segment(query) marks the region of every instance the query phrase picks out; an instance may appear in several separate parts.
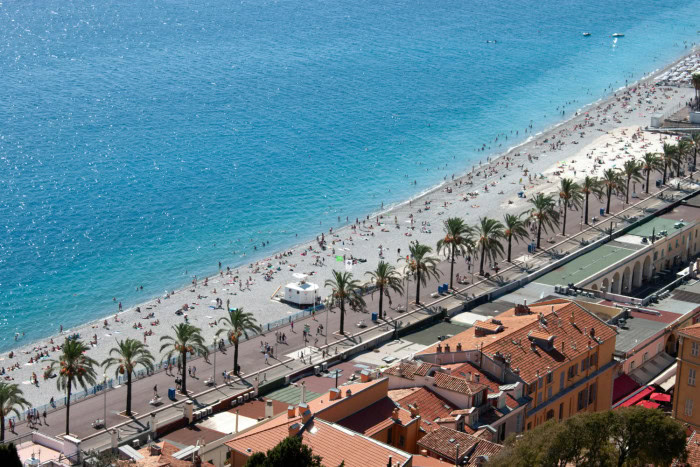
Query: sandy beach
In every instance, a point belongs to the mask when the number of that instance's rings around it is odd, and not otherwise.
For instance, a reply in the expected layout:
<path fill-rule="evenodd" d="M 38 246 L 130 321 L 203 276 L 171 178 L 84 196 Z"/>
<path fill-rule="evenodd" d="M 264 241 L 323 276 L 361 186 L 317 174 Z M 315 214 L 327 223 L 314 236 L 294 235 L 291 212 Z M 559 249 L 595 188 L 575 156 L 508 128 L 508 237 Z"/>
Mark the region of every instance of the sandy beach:
<path fill-rule="evenodd" d="M 449 217 L 459 216 L 473 225 L 482 215 L 502 219 L 504 213 L 521 213 L 529 208 L 528 199 L 538 192 L 551 192 L 562 177 L 581 179 L 587 175 L 599 175 L 608 167 L 621 167 L 626 159 L 641 157 L 645 152 L 660 152 L 666 136 L 644 131 L 652 114 L 676 107 L 695 95 L 691 87 L 654 87 L 654 79 L 679 61 L 653 75 L 579 111 L 577 115 L 499 156 L 488 158 L 484 153 L 483 166 L 467 168 L 468 173 L 447 181 L 429 192 L 378 214 L 373 214 L 337 229 L 317 233 L 326 241 L 327 249 L 322 251 L 317 240 L 302 244 L 235 269 L 221 263 L 220 273 L 141 304 L 119 310 L 119 301 L 114 301 L 114 314 L 35 343 L 25 344 L 19 335 L 12 359 L 6 352 L 0 356 L 0 366 L 6 369 L 5 380 L 20 383 L 27 399 L 36 405 L 46 403 L 51 396 L 59 396 L 54 380 L 44 380 L 42 376 L 47 361 L 34 362 L 33 357 L 44 351 L 54 359 L 53 345 L 62 343 L 64 337 L 78 332 L 83 340 L 92 343 L 89 355 L 101 362 L 117 339 L 132 337 L 149 343 L 157 356 L 160 336 L 169 333 L 171 326 L 186 320 L 201 328 L 208 342 L 212 341 L 217 328 L 215 322 L 225 314 L 225 306 L 242 307 L 263 324 L 286 318 L 300 311 L 273 298 L 286 283 L 297 281 L 292 274 L 299 273 L 310 275 L 309 280 L 322 286 L 334 270 L 346 270 L 345 260 L 353 259 L 351 270 L 356 279 L 367 280 L 366 272 L 374 269 L 381 258 L 401 268 L 400 258 L 406 255 L 409 242 L 415 240 L 433 247 L 442 235 L 442 222 Z M 29 384 L 33 372 L 38 376 L 39 385 Z M 642 193 L 641 183 L 637 183 L 634 191 Z M 329 292 L 321 286 L 321 296 L 325 297 Z"/>

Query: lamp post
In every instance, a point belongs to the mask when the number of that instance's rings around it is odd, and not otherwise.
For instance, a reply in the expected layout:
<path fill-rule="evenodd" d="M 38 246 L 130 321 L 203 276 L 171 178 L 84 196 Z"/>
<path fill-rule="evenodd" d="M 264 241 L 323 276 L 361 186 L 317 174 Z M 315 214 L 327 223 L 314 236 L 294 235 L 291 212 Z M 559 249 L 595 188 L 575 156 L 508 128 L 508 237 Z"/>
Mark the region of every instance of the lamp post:
<path fill-rule="evenodd" d="M 324 329 L 325 344 L 327 347 L 328 343 L 328 323 L 330 311 L 330 305 L 329 305 L 326 310 L 326 323 Z"/>
<path fill-rule="evenodd" d="M 214 337 L 214 345 L 213 352 L 214 350 L 213 363 L 213 372 L 212 381 L 213 385 L 216 385 L 216 364 L 217 344 L 217 339 L 218 338 Z M 227 307 L 228 309 L 228 305 L 227 303 Z"/>
<path fill-rule="evenodd" d="M 103 373 L 103 391 L 104 395 L 103 400 L 104 400 L 103 415 L 103 421 L 104 429 L 107 430 L 106 410 L 107 398 L 106 399 L 107 393 L 107 378 L 106 373 Z"/>

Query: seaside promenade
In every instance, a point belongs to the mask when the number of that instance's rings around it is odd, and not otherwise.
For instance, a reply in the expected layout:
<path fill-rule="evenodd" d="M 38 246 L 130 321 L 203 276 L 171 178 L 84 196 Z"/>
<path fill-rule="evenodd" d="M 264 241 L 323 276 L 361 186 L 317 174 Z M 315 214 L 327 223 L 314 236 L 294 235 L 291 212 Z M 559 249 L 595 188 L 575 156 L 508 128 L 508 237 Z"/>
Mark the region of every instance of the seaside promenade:
<path fill-rule="evenodd" d="M 406 303 L 406 296 L 391 294 L 391 307 L 385 302 L 386 321 L 375 326 L 370 319 L 370 313 L 378 310 L 378 295 L 366 295 L 367 305 L 365 312 L 347 312 L 345 323 L 348 336 L 344 339 L 332 333 L 339 328 L 339 311 L 320 312 L 314 317 L 308 316 L 295 322 L 293 331 L 290 325 L 280 327 L 241 343 L 239 350 L 239 360 L 243 373 L 230 384 L 224 386 L 221 372 L 233 368 L 233 348 L 210 355 L 207 362 L 202 358 L 192 359 L 187 366 L 197 368 L 196 377 L 188 377 L 188 388 L 196 405 L 207 405 L 249 390 L 259 384 L 310 370 L 324 360 L 321 351 L 328 349 L 326 360 L 337 360 L 339 355 L 357 345 L 377 337 L 393 333 L 394 328 L 404 328 L 434 314 L 433 307 L 464 301 L 468 297 L 483 295 L 522 278 L 534 270 L 556 261 L 563 254 L 580 248 L 581 241 L 599 238 L 612 223 L 615 230 L 626 227 L 625 218 L 647 214 L 663 207 L 685 195 L 685 191 L 677 189 L 675 181 L 660 190 L 653 187 L 649 195 L 626 205 L 617 197 L 612 200 L 612 214 L 604 217 L 594 226 L 581 225 L 580 211 L 575 211 L 567 218 L 567 237 L 551 234 L 546 238 L 554 236 L 556 243 L 550 244 L 543 240 L 541 250 L 528 261 L 528 265 L 500 263 L 502 269 L 487 280 L 474 275 L 474 282 L 459 288 L 456 293 L 434 298 L 429 296 L 441 284 L 449 281 L 449 262 L 443 261 L 439 264 L 440 280 L 430 280 L 421 290 L 421 307 L 411 303 L 415 297 L 415 285 L 412 281 L 406 288 L 409 305 L 408 311 L 397 311 L 397 305 Z M 106 411 L 107 428 L 118 427 L 121 439 L 147 429 L 151 411 L 157 411 L 157 421 L 159 425 L 182 417 L 184 396 L 178 394 L 174 402 L 166 398 L 167 389 L 175 386 L 175 376 L 161 371 L 133 383 L 133 410 L 136 414 L 132 419 L 119 414 L 125 409 L 126 385 L 95 395 L 71 405 L 71 434 L 83 440 L 82 449 L 98 449 L 110 444 L 110 435 L 102 429 L 92 428 L 92 421 L 103 418 Z M 48 412 L 46 419 L 32 428 L 24 422 L 18 424 L 13 433 L 6 432 L 6 440 L 24 436 L 34 430 L 53 436 L 62 435 L 65 427 L 65 407 Z M 266 342 L 275 348 L 274 356 L 266 365 L 260 342 Z M 157 408 L 149 404 L 155 385 L 166 403 Z M 455 264 L 455 274 L 466 275 L 473 280 L 467 265 L 462 259 Z M 526 254 L 526 243 L 513 244 L 513 259 Z M 305 343 L 302 336 L 303 325 L 309 325 L 311 336 L 310 343 Z M 286 333 L 287 343 L 275 343 L 275 331 Z M 301 349 L 312 350 L 311 360 L 298 358 Z M 596 212 L 604 204 L 592 198 L 590 213 Z M 209 387 L 204 382 L 216 373 L 217 387 Z M 682 188 L 689 189 L 697 186 L 686 179 Z M 363 319 L 369 326 L 363 330 L 356 326 Z M 319 323 L 326 328 L 323 334 L 316 334 Z M 470 270 L 478 270 L 478 262 Z"/>

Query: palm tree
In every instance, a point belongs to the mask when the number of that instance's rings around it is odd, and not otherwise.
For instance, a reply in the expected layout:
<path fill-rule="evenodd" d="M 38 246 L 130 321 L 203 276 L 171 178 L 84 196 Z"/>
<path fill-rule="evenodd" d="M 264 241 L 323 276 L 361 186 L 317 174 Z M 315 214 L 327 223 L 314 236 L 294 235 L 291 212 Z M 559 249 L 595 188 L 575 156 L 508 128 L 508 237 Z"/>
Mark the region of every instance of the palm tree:
<path fill-rule="evenodd" d="M 19 409 L 24 409 L 32 406 L 24 397 L 22 391 L 17 384 L 11 384 L 3 382 L 0 382 L 0 442 L 4 441 L 5 437 L 5 417 L 14 412 L 19 418 L 20 414 Z"/>
<path fill-rule="evenodd" d="M 613 168 L 604 170 L 603 176 L 601 182 L 605 189 L 607 198 L 606 210 L 606 214 L 610 213 L 611 196 L 613 192 L 618 193 L 623 192 L 625 187 L 619 171 Z"/>
<path fill-rule="evenodd" d="M 398 272 L 395 267 L 383 261 L 380 261 L 375 270 L 366 272 L 371 277 L 374 284 L 379 292 L 379 304 L 378 315 L 379 319 L 382 319 L 383 303 L 383 296 L 386 295 L 390 299 L 389 291 L 392 290 L 400 294 L 404 293 L 400 274 Z"/>
<path fill-rule="evenodd" d="M 602 196 L 602 189 L 601 185 L 600 180 L 595 177 L 589 176 L 587 175 L 584 179 L 581 185 L 581 191 L 585 198 L 585 209 L 584 213 L 585 217 L 585 224 L 588 225 L 589 221 L 589 215 L 588 217 L 589 207 L 589 195 L 594 194 L 599 200 Z"/>
<path fill-rule="evenodd" d="M 625 200 L 625 204 L 629 204 L 629 189 L 630 183 L 633 179 L 636 183 L 637 182 L 642 180 L 642 164 L 633 159 L 624 162 L 622 171 L 626 179 L 626 183 L 625 194 L 626 198 Z"/>
<path fill-rule="evenodd" d="M 444 225 L 445 237 L 437 242 L 437 252 L 440 253 L 447 250 L 450 255 L 450 288 L 453 289 L 453 274 L 456 257 L 458 252 L 461 254 L 471 254 L 474 248 L 473 233 L 473 229 L 469 226 L 465 224 L 463 219 L 455 217 L 445 220 Z"/>
<path fill-rule="evenodd" d="M 168 335 L 160 337 L 160 341 L 165 343 L 161 344 L 160 353 L 166 351 L 164 359 L 169 360 L 176 354 L 178 358 L 178 365 L 181 369 L 181 377 L 182 381 L 181 388 L 181 394 L 187 395 L 186 383 L 187 371 L 187 353 L 193 354 L 198 353 L 207 355 L 208 351 L 201 333 L 201 329 L 190 324 L 182 323 L 172 326 L 173 336 Z"/>
<path fill-rule="evenodd" d="M 560 183 L 560 190 L 559 194 L 560 200 L 563 200 L 564 212 L 562 227 L 562 235 L 565 236 L 566 220 L 569 207 L 581 207 L 583 196 L 580 185 L 572 179 L 567 178 L 563 178 Z"/>
<path fill-rule="evenodd" d="M 511 262 L 512 241 L 515 240 L 517 243 L 528 236 L 528 231 L 526 227 L 526 222 L 523 218 L 523 215 L 528 213 L 522 213 L 519 215 L 505 214 L 503 224 L 505 228 L 504 233 L 504 238 L 508 241 L 507 262 Z"/>
<path fill-rule="evenodd" d="M 360 281 L 353 279 L 352 273 L 348 272 L 341 272 L 333 270 L 333 277 L 325 281 L 325 287 L 329 287 L 332 291 L 331 296 L 331 303 L 338 303 L 340 311 L 340 335 L 344 334 L 344 326 L 345 308 L 346 302 L 354 311 L 366 305 L 363 297 L 362 297 Z"/>
<path fill-rule="evenodd" d="M 426 245 L 421 244 L 416 241 L 410 243 L 409 248 L 410 257 L 409 262 L 406 267 L 408 272 L 414 276 L 416 283 L 416 304 L 420 304 L 420 285 L 427 285 L 427 280 L 431 277 L 437 279 L 441 276 L 439 270 L 437 269 L 438 259 L 430 255 L 432 252 L 432 248 Z"/>
<path fill-rule="evenodd" d="M 127 378 L 126 415 L 131 417 L 132 387 L 132 375 L 138 365 L 142 366 L 149 371 L 153 371 L 154 367 L 154 358 L 144 343 L 132 338 L 128 338 L 117 342 L 117 347 L 114 347 L 110 350 L 108 358 L 104 360 L 102 364 L 106 370 L 115 365 L 117 366 L 115 373 L 116 376 L 126 374 Z"/>
<path fill-rule="evenodd" d="M 540 248 L 541 234 L 543 227 L 546 233 L 549 229 L 553 229 L 559 225 L 559 213 L 555 206 L 555 202 L 552 195 L 546 195 L 542 193 L 537 193 L 535 197 L 529 199 L 529 202 L 534 205 L 531 211 L 531 215 L 537 220 L 537 248 Z"/>
<path fill-rule="evenodd" d="M 677 146 L 677 155 L 675 159 L 676 167 L 676 172 L 680 177 L 680 169 L 681 165 L 685 162 L 689 162 L 691 151 L 693 144 L 691 140 L 685 138 L 678 141 Z"/>
<path fill-rule="evenodd" d="M 694 171 L 697 166 L 697 158 L 698 150 L 700 147 L 700 132 L 696 132 L 692 134 L 692 143 L 694 151 L 693 157 L 693 161 Z M 692 172 L 691 174 L 691 179 L 692 177 Z M 700 76 L 700 72 L 698 75 Z"/>
<path fill-rule="evenodd" d="M 479 275 L 484 275 L 484 266 L 485 258 L 489 258 L 490 262 L 494 262 L 500 254 L 502 257 L 504 250 L 500 240 L 504 237 L 504 226 L 500 221 L 485 217 L 481 217 L 476 228 L 476 232 L 477 238 L 476 243 L 476 247 L 481 249 L 480 268 Z"/>
<path fill-rule="evenodd" d="M 77 339 L 70 339 L 66 338 L 62 347 L 61 352 L 57 360 L 51 360 L 51 372 L 55 371 L 57 367 L 59 368 L 57 380 L 57 388 L 66 392 L 66 422 L 65 433 L 69 435 L 70 407 L 70 403 L 73 387 L 79 384 L 82 388 L 86 389 L 88 385 L 94 385 L 96 381 L 96 375 L 94 367 L 98 365 L 96 361 L 85 354 L 88 349 L 83 342 Z"/>
<path fill-rule="evenodd" d="M 228 311 L 228 316 L 219 319 L 219 324 L 224 324 L 224 327 L 220 329 L 216 332 L 217 338 L 221 333 L 226 333 L 229 342 L 233 344 L 234 348 L 234 366 L 233 368 L 234 374 L 239 375 L 238 363 L 239 343 L 242 335 L 247 339 L 249 336 L 249 332 L 262 333 L 262 328 L 258 324 L 252 313 L 245 313 L 242 307 Z"/>
<path fill-rule="evenodd" d="M 696 72 L 692 74 L 691 79 L 693 85 L 695 89 L 696 97 L 696 109 L 700 110 L 700 72 Z"/>
<path fill-rule="evenodd" d="M 650 174 L 653 171 L 660 171 L 663 166 L 662 161 L 657 153 L 648 152 L 644 154 L 641 161 L 643 173 L 646 173 L 646 194 L 649 194 L 649 190 Z"/>
<path fill-rule="evenodd" d="M 675 145 L 667 143 L 663 143 L 663 157 L 662 155 L 663 162 L 663 175 L 662 184 L 666 184 L 668 166 L 674 162 L 677 149 Z"/>

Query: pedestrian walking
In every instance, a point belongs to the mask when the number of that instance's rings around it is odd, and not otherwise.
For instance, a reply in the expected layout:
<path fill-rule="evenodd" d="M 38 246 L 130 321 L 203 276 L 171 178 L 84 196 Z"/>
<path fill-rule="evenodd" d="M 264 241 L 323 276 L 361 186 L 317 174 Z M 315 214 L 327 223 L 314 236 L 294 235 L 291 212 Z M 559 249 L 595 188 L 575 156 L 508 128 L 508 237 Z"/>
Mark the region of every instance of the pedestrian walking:
<path fill-rule="evenodd" d="M 269 355 L 266 351 L 265 356 L 265 364 L 268 364 L 269 366 L 269 360 L 268 362 Z"/>
<path fill-rule="evenodd" d="M 42 415 L 44 420 L 44 424 L 47 424 L 47 414 L 46 409 L 44 409 Z"/>

